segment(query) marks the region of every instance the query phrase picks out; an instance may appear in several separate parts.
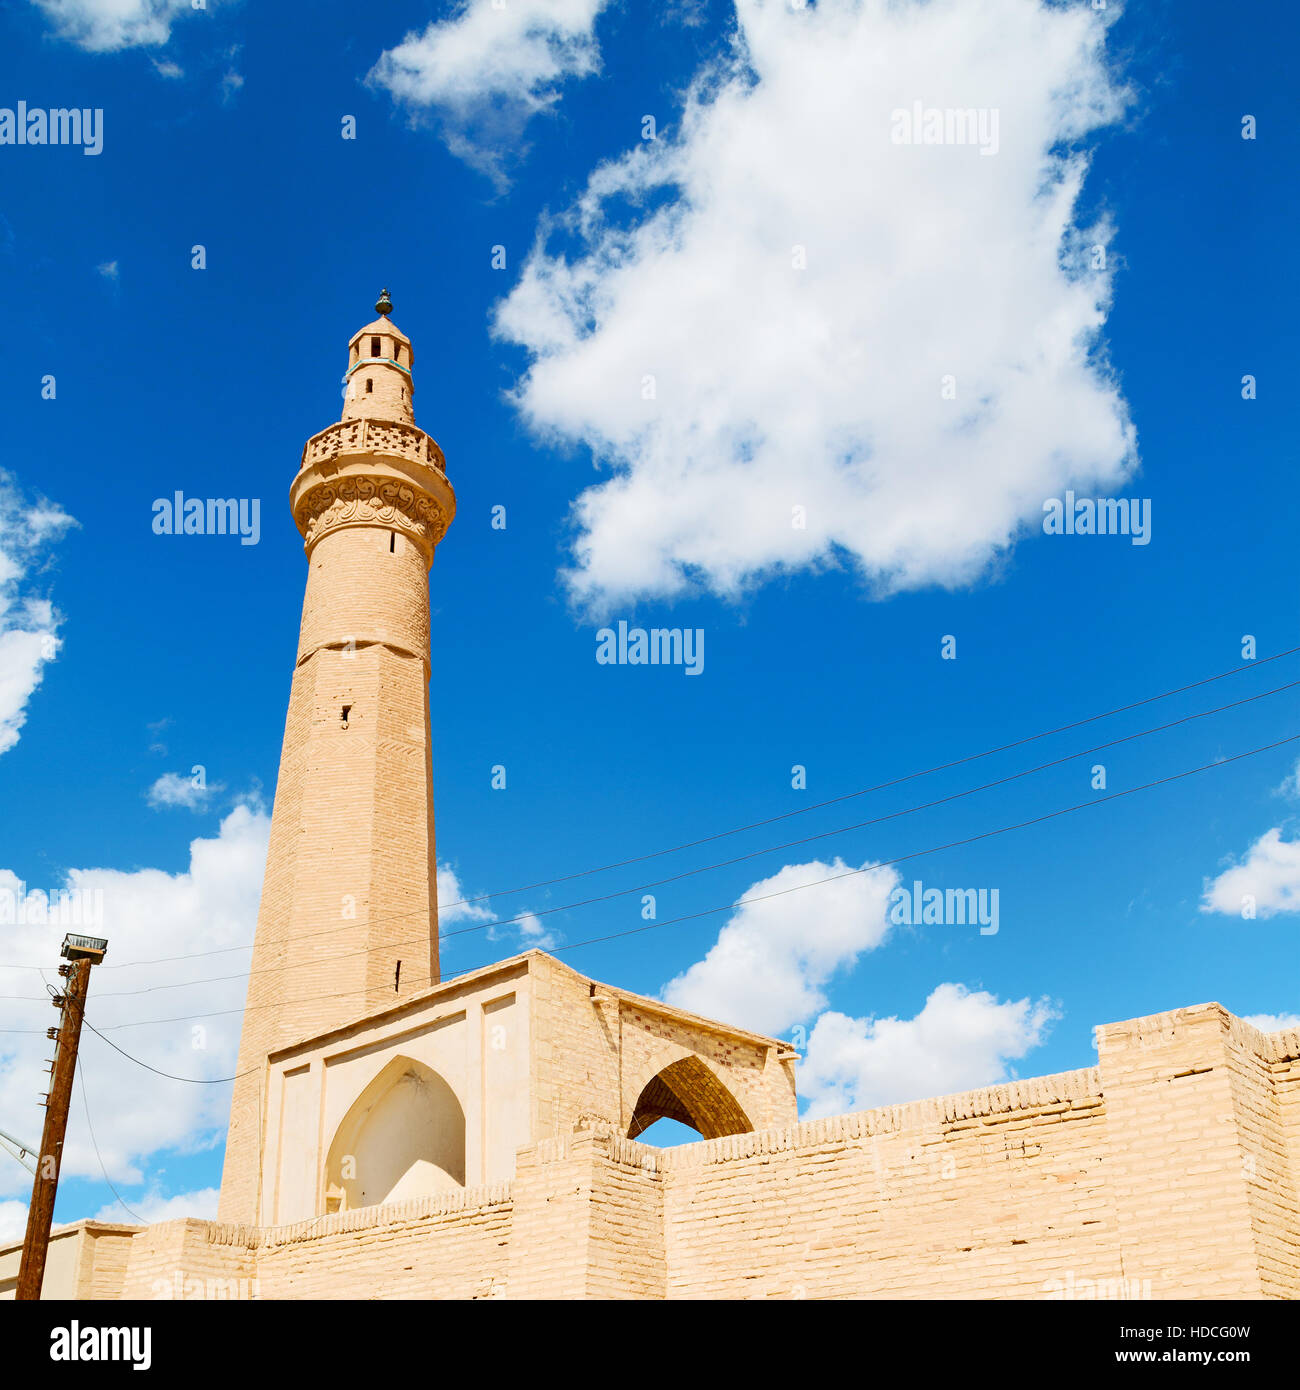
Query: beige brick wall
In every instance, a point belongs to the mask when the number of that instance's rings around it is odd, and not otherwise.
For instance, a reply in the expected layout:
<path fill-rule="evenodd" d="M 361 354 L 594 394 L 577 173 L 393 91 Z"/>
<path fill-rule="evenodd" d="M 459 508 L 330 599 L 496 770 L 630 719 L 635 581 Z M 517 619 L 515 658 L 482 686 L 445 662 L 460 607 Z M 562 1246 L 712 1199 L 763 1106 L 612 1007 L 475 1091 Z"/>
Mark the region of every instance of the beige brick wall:
<path fill-rule="evenodd" d="M 1300 1030 L 1290 1030 L 1270 1035 L 1273 1046 L 1273 1059 L 1270 1065 L 1270 1076 L 1277 1101 L 1279 1126 L 1286 1148 L 1288 1169 L 1292 1194 L 1300 1195 Z"/>
<path fill-rule="evenodd" d="M 534 1134 L 541 1138 L 571 1134 L 577 1119 L 584 1114 L 598 1115 L 611 1124 L 616 1123 L 619 1092 L 619 1033 L 616 1007 L 592 997 L 589 981 L 545 955 L 530 955 L 530 971 L 533 981 L 533 1076 Z"/>
<path fill-rule="evenodd" d="M 508 1296 L 520 1299 L 573 1299 L 587 1296 L 593 1175 L 592 1139 L 566 1137 L 546 1140 L 518 1154 L 512 1192 L 514 1200 L 508 1279 Z"/>
<path fill-rule="evenodd" d="M 116 1299 L 122 1296 L 134 1236 L 139 1228 L 133 1227 L 104 1228 L 92 1223 L 87 1224 L 82 1266 L 79 1272 L 77 1297 L 98 1300 Z"/>
<path fill-rule="evenodd" d="M 134 1237 L 126 1288 L 146 1291 L 179 1269 L 200 1279 L 255 1274 L 261 1297 L 774 1298 L 1245 1298 L 1300 1295 L 1300 1223 L 1295 1196 L 1300 1134 L 1300 1033 L 1261 1034 L 1215 1004 L 1099 1028 L 1099 1066 L 926 1101 L 766 1129 L 663 1151 L 627 1140 L 597 1117 L 520 1150 L 514 1183 L 260 1230 L 198 1222 L 172 1222 Z M 557 971 L 551 977 L 553 1045 L 563 1046 L 563 1012 L 586 1061 L 554 1082 L 560 1106 L 581 1105 L 605 1066 L 599 1019 L 608 1012 Z"/>
<path fill-rule="evenodd" d="M 1155 1297 L 1260 1297 L 1261 1287 L 1238 1110 L 1246 1080 L 1229 1065 L 1225 1011 L 1212 1004 L 1106 1026 L 1096 1030 L 1109 1129 L 1108 1177 L 1119 1217 L 1125 1276 L 1150 1283 Z"/>
<path fill-rule="evenodd" d="M 1262 1294 L 1272 1297 L 1293 1298 L 1300 1296 L 1300 1215 L 1293 1163 L 1293 1130 L 1289 1135 L 1286 1123 L 1295 1117 L 1287 1113 L 1277 1091 L 1280 1070 L 1294 1065 L 1294 1057 L 1283 1057 L 1287 1047 L 1283 1038 L 1267 1035 L 1225 1012 L 1221 1020 L 1239 1138 L 1241 1170 L 1249 1206 Z"/>
<path fill-rule="evenodd" d="M 755 1129 L 794 1121 L 797 1111 L 791 1050 L 778 1042 L 690 1015 L 590 980 L 542 952 L 529 953 L 533 990 L 535 1133 L 540 1137 L 569 1135 L 584 1117 L 599 1117 L 616 1130 L 626 1132 L 641 1090 L 662 1068 L 687 1056 L 697 1056 L 737 1100 Z"/>
<path fill-rule="evenodd" d="M 184 1217 L 147 1228 L 133 1239 L 121 1296 L 126 1299 L 148 1300 L 167 1299 L 246 1298 L 252 1295 L 256 1274 L 254 1253 L 243 1244 L 214 1240 L 214 1223 Z"/>
<path fill-rule="evenodd" d="M 843 1116 L 671 1151 L 664 1155 L 670 1297 L 1044 1297 L 1054 1278 L 1110 1279 L 1119 1276 L 1114 1214 L 1104 1186 L 1105 1114 L 1095 1071 L 1081 1071 L 934 1101 Z"/>
<path fill-rule="evenodd" d="M 121 1296 L 133 1237 L 143 1227 L 86 1220 L 56 1229 L 52 1232 L 41 1293 L 42 1299 L 115 1299 Z M 0 1249 L 0 1301 L 14 1299 L 23 1243 L 19 1241 Z"/>
<path fill-rule="evenodd" d="M 519 1154 L 513 1191 L 514 1205 L 508 1292 L 514 1299 L 601 1298 L 664 1298 L 666 1290 L 662 1180 L 659 1168 L 659 1151 L 599 1130 L 584 1130 L 565 1138 L 547 1140 Z"/>
<path fill-rule="evenodd" d="M 328 1298 L 475 1299 L 502 1296 L 506 1292 L 512 1210 L 509 1185 L 345 1213 L 298 1226 L 260 1233 L 257 1261 L 260 1298 Z"/>
<path fill-rule="evenodd" d="M 596 1199 L 592 1217 L 587 1295 L 604 1298 L 664 1298 L 668 1293 L 668 1277 L 665 1229 L 664 1181 L 659 1164 L 659 1151 L 612 1135 L 595 1140 L 593 1184 Z"/>

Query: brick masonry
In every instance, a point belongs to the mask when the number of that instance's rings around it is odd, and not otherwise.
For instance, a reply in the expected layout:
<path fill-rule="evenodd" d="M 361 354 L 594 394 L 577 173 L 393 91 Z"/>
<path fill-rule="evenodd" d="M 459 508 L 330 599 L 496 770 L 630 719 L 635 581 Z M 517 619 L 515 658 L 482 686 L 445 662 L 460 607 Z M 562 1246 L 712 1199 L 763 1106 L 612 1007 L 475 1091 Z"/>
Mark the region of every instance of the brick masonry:
<path fill-rule="evenodd" d="M 1294 1297 L 1300 1294 L 1300 1033 L 1261 1034 L 1214 1003 L 1098 1028 L 1096 1068 L 799 1124 L 790 1047 L 590 980 L 538 951 L 439 985 L 432 783 L 428 567 L 456 508 L 440 449 L 413 422 L 410 342 L 384 316 L 352 336 L 344 418 L 308 441 L 289 495 L 309 566 L 227 1144 L 219 1222 L 183 1219 L 140 1230 L 82 1223 L 56 1238 L 46 1293 L 87 1297 L 821 1298 L 826 1297 Z M 658 1115 L 688 1118 L 709 1139 L 663 1152 L 633 1139 Z M 333 1141 L 369 1154 L 364 1181 L 330 1174 Z M 442 1146 L 454 1129 L 463 1147 L 439 1165 L 409 1137 L 427 1132 Z M 0 1295 L 16 1272 L 14 1247 L 0 1252 Z"/>
<path fill-rule="evenodd" d="M 420 992 L 438 981 L 436 880 L 429 683 L 431 670 L 428 574 L 436 546 L 454 515 L 455 501 L 440 449 L 413 423 L 410 341 L 384 317 L 354 335 L 349 346 L 349 388 L 340 425 L 309 441 L 290 493 L 290 506 L 304 538 L 308 574 L 233 1096 L 220 1203 L 222 1219 L 257 1221 L 268 1056 L 278 1048 L 321 1033 L 363 1012 Z"/>
<path fill-rule="evenodd" d="M 266 1229 L 185 1219 L 98 1241 L 78 1265 L 77 1286 L 85 1297 L 232 1296 L 282 1297 L 557 1298 L 1248 1298 L 1300 1296 L 1300 1212 L 1295 1191 L 1300 1142 L 1300 1032 L 1261 1033 L 1214 1003 L 1099 1028 L 1099 1066 L 910 1104 L 759 1130 L 664 1150 L 633 1142 L 595 1115 L 519 1151 L 513 1181 Z M 0 1290 L 5 1277 L 15 1247 L 0 1253 Z"/>

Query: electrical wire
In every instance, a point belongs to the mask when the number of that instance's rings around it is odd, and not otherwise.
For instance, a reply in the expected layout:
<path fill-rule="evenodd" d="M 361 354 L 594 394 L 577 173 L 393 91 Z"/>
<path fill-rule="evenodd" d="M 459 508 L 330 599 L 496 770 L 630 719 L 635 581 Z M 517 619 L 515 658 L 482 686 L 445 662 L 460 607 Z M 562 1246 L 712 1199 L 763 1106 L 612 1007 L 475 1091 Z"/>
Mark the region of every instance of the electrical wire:
<path fill-rule="evenodd" d="M 503 919 L 496 919 L 441 933 L 440 940 L 478 932 L 611 901 L 775 853 L 883 823 L 971 796 L 1128 742 L 1160 733 L 1300 686 L 1299 680 L 1208 710 L 1195 712 L 1172 721 L 1113 739 L 955 793 L 852 824 L 750 851 L 744 854 L 620 890 Z M 257 968 L 221 977 L 211 977 L 99 994 L 98 998 L 123 997 L 278 973 L 294 966 L 289 964 Z M 367 954 L 367 947 L 319 957 L 320 964 Z M 395 946 L 424 944 L 427 934 L 388 943 Z M 315 941 L 332 932 L 354 929 L 354 923 L 313 933 Z M 403 915 L 393 914 L 377 921 L 375 925 L 401 920 Z"/>
<path fill-rule="evenodd" d="M 162 1077 L 176 1081 L 192 1084 L 203 1084 L 214 1085 L 230 1083 L 242 1076 L 261 1070 L 260 1066 L 251 1068 L 228 1077 L 216 1078 L 198 1078 L 181 1076 L 165 1072 L 134 1056 L 121 1048 L 85 1018 L 83 1013 L 83 1022 L 94 1034 L 124 1057 L 151 1072 Z"/>
<path fill-rule="evenodd" d="M 87 1124 L 93 1148 L 105 1182 L 120 1206 L 139 1224 L 148 1225 L 148 1221 L 130 1208 L 117 1190 L 109 1177 L 96 1140 L 91 1118 L 86 1087 L 84 1059 L 78 1069 L 78 1078 L 81 1089 Z"/>
<path fill-rule="evenodd" d="M 1026 820 L 880 861 L 806 883 L 760 895 L 747 895 L 739 901 L 745 905 L 784 896 L 914 859 L 979 842 L 1024 829 L 1082 810 L 1105 804 L 1229 765 L 1299 741 L 1297 734 L 1133 787 L 1060 808 Z M 560 954 L 733 910 L 739 904 L 729 903 L 632 928 L 550 948 L 553 954 Z M 162 1019 L 140 1020 L 110 1026 L 106 1031 L 120 1031 L 127 1028 L 189 1021 L 250 1012 L 258 1008 L 283 1008 L 279 1001 L 270 1004 Z M 330 993 L 294 1002 L 305 1003 L 352 997 L 363 990 Z M 472 966 L 471 971 L 484 966 Z"/>
<path fill-rule="evenodd" d="M 1169 698 L 1300 653 L 1300 645 L 1129 703 L 944 763 L 739 826 L 673 846 L 510 889 L 503 889 L 438 904 L 442 911 L 597 874 L 682 851 L 811 812 L 985 758 Z M 148 960 L 107 963 L 98 968 L 103 970 L 132 968 L 248 949 L 253 943 Z M 41 969 L 35 965 L 13 964 L 3 968 L 22 969 Z"/>

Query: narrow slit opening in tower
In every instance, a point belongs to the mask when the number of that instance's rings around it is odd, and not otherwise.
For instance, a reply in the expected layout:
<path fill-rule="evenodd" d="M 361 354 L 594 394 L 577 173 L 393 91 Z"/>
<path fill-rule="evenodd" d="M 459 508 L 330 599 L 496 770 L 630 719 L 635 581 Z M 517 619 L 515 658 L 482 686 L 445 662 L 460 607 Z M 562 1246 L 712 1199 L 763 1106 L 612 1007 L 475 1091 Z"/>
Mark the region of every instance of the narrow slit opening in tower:
<path fill-rule="evenodd" d="M 373 357 L 379 357 L 381 354 L 380 338 L 376 337 L 372 337 L 371 342 L 371 351 L 370 355 Z"/>
<path fill-rule="evenodd" d="M 390 532 L 390 553 L 395 553 L 395 544 L 396 536 L 395 532 Z"/>
<path fill-rule="evenodd" d="M 341 720 L 344 725 L 347 724 L 352 706 L 350 705 L 342 705 Z"/>
<path fill-rule="evenodd" d="M 373 379 L 366 379 L 366 393 L 372 393 L 373 389 Z"/>

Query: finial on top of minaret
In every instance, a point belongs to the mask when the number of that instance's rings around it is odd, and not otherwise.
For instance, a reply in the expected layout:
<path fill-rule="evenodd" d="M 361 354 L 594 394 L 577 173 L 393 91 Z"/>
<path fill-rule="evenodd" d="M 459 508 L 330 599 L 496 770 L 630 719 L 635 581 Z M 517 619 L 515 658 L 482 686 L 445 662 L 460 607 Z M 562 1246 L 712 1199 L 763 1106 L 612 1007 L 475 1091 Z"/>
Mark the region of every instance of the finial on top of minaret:
<path fill-rule="evenodd" d="M 378 300 L 375 305 L 375 311 L 382 316 L 387 316 L 391 314 L 393 306 L 388 288 L 384 288 Z"/>

